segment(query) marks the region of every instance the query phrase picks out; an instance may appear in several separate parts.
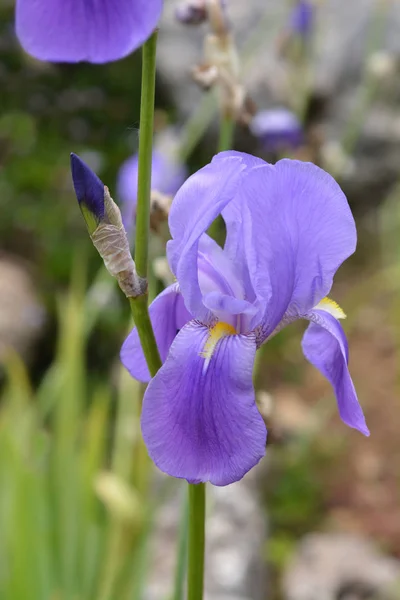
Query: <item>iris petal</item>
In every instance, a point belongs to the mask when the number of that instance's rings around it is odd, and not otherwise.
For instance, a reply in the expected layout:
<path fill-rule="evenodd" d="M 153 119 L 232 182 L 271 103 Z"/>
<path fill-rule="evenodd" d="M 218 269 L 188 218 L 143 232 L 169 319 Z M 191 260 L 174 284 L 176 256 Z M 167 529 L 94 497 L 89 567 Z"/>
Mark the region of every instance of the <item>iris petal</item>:
<path fill-rule="evenodd" d="M 173 239 L 168 242 L 167 248 L 168 260 L 172 271 L 178 279 L 186 305 L 194 317 L 204 322 L 208 322 L 211 317 L 211 313 L 203 304 L 198 274 L 198 260 L 199 242 L 205 232 L 227 203 L 231 201 L 234 196 L 239 184 L 241 173 L 245 167 L 240 159 L 236 157 L 229 157 L 225 160 L 221 160 L 216 164 L 210 164 L 200 170 L 186 181 L 175 196 L 168 221 Z"/>
<path fill-rule="evenodd" d="M 16 9 L 16 31 L 22 45 L 29 54 L 41 60 L 57 62 L 72 62 L 87 61 L 95 63 L 102 63 L 120 59 L 139 47 L 151 34 L 160 18 L 163 4 L 162 0 L 17 0 Z"/>
<path fill-rule="evenodd" d="M 255 404 L 255 395 L 252 380 L 252 372 L 256 347 L 255 339 L 251 336 L 227 335 L 214 344 L 211 358 L 205 358 L 204 353 L 209 337 L 209 329 L 191 320 L 181 331 L 172 344 L 167 360 L 148 386 L 143 402 L 142 421 L 143 436 L 151 458 L 161 470 L 175 477 L 184 478 L 193 483 L 209 481 L 216 485 L 226 485 L 242 478 L 265 454 L 266 428 Z M 230 331 L 228 326 L 220 331 Z"/>
<path fill-rule="evenodd" d="M 249 332 L 248 324 L 256 309 L 245 297 L 245 291 L 237 273 L 237 264 L 229 259 L 225 251 L 211 238 L 207 234 L 203 234 L 199 240 L 197 265 L 199 286 L 202 294 L 202 306 L 211 311 L 213 316 L 211 322 L 215 316 L 219 320 L 229 322 L 240 334 Z M 206 315 L 202 313 L 202 322 L 207 322 Z M 236 315 L 242 315 L 239 319 Z"/>
<path fill-rule="evenodd" d="M 243 255 L 242 207 L 240 202 L 230 202 L 224 209 L 222 213 L 226 226 L 226 239 L 224 249 L 228 256 L 235 261 L 239 268 L 246 263 L 241 259 Z M 234 151 L 228 151 L 217 154 L 213 159 L 212 164 L 217 164 L 220 160 L 224 160 L 229 157 L 234 157 L 240 160 L 245 167 L 246 172 L 256 167 L 267 165 L 264 160 L 245 153 Z"/>
<path fill-rule="evenodd" d="M 335 392 L 341 418 L 347 425 L 358 430 L 365 435 L 369 435 L 363 412 L 357 398 L 356 392 L 348 368 L 348 344 L 343 330 L 339 322 L 328 312 L 321 310 L 314 310 L 304 317 L 312 321 L 305 333 L 302 342 L 304 355 L 330 382 Z"/>
<path fill-rule="evenodd" d="M 186 248 L 190 249 L 193 245 L 204 233 L 226 205 L 232 200 L 239 185 L 241 173 L 246 168 L 239 156 L 228 156 L 224 159 L 207 165 L 188 178 L 175 197 L 170 211 L 169 222 L 172 239 L 168 245 L 168 258 L 172 269 L 175 274 L 179 260 Z"/>
<path fill-rule="evenodd" d="M 355 224 L 345 196 L 339 186 L 329 174 L 312 164 L 284 159 L 273 166 L 267 165 L 251 169 L 233 202 L 242 213 L 242 236 L 250 281 L 260 304 L 267 298 L 263 327 L 266 336 L 272 332 L 289 309 L 297 315 L 311 310 L 330 290 L 334 274 L 342 262 L 355 251 L 356 233 Z"/>
<path fill-rule="evenodd" d="M 160 354 L 162 361 L 165 361 L 172 343 L 177 333 L 191 318 L 185 307 L 182 296 L 179 292 L 179 288 L 177 284 L 173 284 L 164 290 L 152 303 L 149 308 L 149 312 Z M 143 353 L 136 326 L 130 333 L 123 344 L 120 357 L 122 362 L 125 367 L 135 379 L 144 382 L 148 382 L 151 378 Z"/>

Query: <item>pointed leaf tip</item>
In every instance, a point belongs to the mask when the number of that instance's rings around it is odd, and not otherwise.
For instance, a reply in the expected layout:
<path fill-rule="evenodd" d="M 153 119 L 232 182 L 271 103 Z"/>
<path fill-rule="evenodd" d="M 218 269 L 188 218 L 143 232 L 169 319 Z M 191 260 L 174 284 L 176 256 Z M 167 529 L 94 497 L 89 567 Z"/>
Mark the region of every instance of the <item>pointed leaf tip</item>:
<path fill-rule="evenodd" d="M 97 221 L 101 221 L 104 217 L 105 212 L 104 197 L 104 185 L 99 178 L 84 162 L 80 157 L 71 152 L 71 169 L 73 182 L 75 191 L 78 201 L 82 209 L 82 203 L 94 215 Z"/>

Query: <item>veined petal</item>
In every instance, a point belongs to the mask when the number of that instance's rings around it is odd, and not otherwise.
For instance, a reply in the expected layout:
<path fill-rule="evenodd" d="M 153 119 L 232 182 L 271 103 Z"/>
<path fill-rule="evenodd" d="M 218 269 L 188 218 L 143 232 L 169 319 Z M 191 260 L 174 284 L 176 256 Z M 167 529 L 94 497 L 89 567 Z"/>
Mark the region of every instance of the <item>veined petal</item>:
<path fill-rule="evenodd" d="M 245 168 L 240 158 L 228 156 L 226 159 L 207 165 L 189 178 L 180 189 L 176 195 L 172 204 L 169 220 L 170 231 L 173 239 L 168 242 L 167 248 L 168 260 L 172 271 L 177 278 L 188 309 L 194 317 L 206 322 L 210 319 L 210 312 L 203 304 L 198 273 L 199 242 L 210 225 L 234 196 L 238 187 L 242 172 Z"/>
<path fill-rule="evenodd" d="M 156 26 L 161 15 L 163 0 L 17 0 L 16 9 L 16 31 L 21 44 L 28 53 L 41 60 L 56 62 L 72 62 L 87 61 L 95 63 L 102 63 L 120 59 L 139 47 L 149 37 Z"/>
<path fill-rule="evenodd" d="M 316 309 L 310 312 L 304 317 L 312 321 L 304 335 L 302 343 L 303 352 L 306 357 L 331 383 L 336 395 L 340 416 L 346 424 L 367 436 L 369 433 L 361 407 L 358 401 L 355 389 L 348 368 L 348 346 L 345 334 L 339 322 L 327 311 Z"/>
<path fill-rule="evenodd" d="M 267 298 L 263 327 L 266 337 L 276 328 L 285 313 L 290 310 L 295 314 L 302 314 L 310 310 L 327 295 L 331 287 L 334 274 L 342 262 L 355 251 L 356 233 L 355 224 L 345 196 L 338 185 L 330 175 L 313 164 L 285 159 L 273 166 L 265 164 L 249 171 L 234 200 L 240 207 L 243 224 L 242 234 L 245 246 L 245 255 L 251 284 L 261 306 L 263 298 Z"/>
<path fill-rule="evenodd" d="M 165 361 L 172 343 L 179 330 L 192 318 L 186 309 L 177 284 L 172 284 L 163 291 L 152 303 L 149 308 L 149 312 L 155 335 L 158 347 L 162 361 Z M 132 376 L 136 379 L 143 382 L 148 382 L 151 378 L 142 349 L 136 327 L 134 327 L 126 339 L 122 347 L 120 357 L 123 364 Z"/>
<path fill-rule="evenodd" d="M 151 458 L 161 470 L 174 477 L 184 478 L 193 483 L 209 481 L 216 485 L 226 485 L 242 478 L 265 454 L 266 428 L 256 406 L 252 375 L 256 344 L 253 336 L 232 335 L 230 326 L 222 324 L 213 331 L 191 320 L 180 332 L 172 344 L 167 360 L 148 386 L 143 402 L 142 421 L 143 436 Z"/>
<path fill-rule="evenodd" d="M 198 247 L 197 270 L 199 286 L 202 295 L 201 299 L 202 305 L 198 308 L 193 306 L 191 294 L 192 288 L 188 289 L 185 301 L 189 303 L 189 307 L 196 311 L 196 316 L 204 323 L 217 319 L 228 322 L 236 329 L 237 333 L 246 333 L 250 331 L 248 324 L 251 317 L 255 314 L 256 310 L 252 303 L 245 299 L 245 292 L 242 282 L 238 276 L 236 263 L 229 259 L 225 251 L 211 238 L 207 234 L 203 234 L 199 240 Z M 205 309 L 211 311 L 212 315 L 208 316 Z M 197 300 L 196 295 L 193 300 Z M 237 315 L 241 315 L 240 319 Z"/>
<path fill-rule="evenodd" d="M 174 243 L 171 249 L 171 262 L 175 263 L 177 258 L 174 254 L 175 247 L 179 245 L 183 246 L 191 238 L 200 238 L 223 208 L 232 200 L 239 184 L 241 174 L 246 168 L 241 157 L 241 153 L 233 152 L 225 152 L 220 154 L 213 158 L 212 162 L 201 169 L 188 178 L 177 194 L 172 205 L 169 220 L 170 228 Z"/>
<path fill-rule="evenodd" d="M 172 271 L 176 273 L 179 261 L 183 253 L 192 247 L 207 230 L 210 225 L 234 196 L 238 187 L 242 173 L 246 168 L 240 157 L 229 155 L 204 167 L 187 179 L 174 198 L 169 217 L 169 225 L 171 233 L 173 239 L 168 243 L 168 258 Z"/>
<path fill-rule="evenodd" d="M 226 239 L 224 247 L 224 253 L 231 260 L 242 283 L 246 300 L 253 304 L 254 311 L 251 319 L 247 319 L 247 327 L 253 330 L 262 319 L 269 298 L 271 294 L 268 277 L 263 279 L 263 285 L 258 286 L 257 293 L 254 288 L 254 283 L 251 279 L 246 251 L 245 235 L 249 235 L 251 228 L 250 217 L 242 194 L 236 194 L 232 202 L 228 203 L 222 211 L 222 215 L 226 225 Z M 250 154 L 234 151 L 228 151 L 217 154 L 213 160 L 213 164 L 230 156 L 235 157 L 240 160 L 245 169 L 242 179 L 243 182 L 250 171 L 254 170 L 261 166 L 268 167 L 267 163 L 263 160 Z M 245 233 L 245 213 L 248 213 L 247 226 L 248 233 Z M 267 229 L 263 235 L 263 240 L 268 236 Z"/>
<path fill-rule="evenodd" d="M 239 265 L 243 247 L 242 232 L 242 207 L 240 202 L 230 202 L 224 209 L 222 213 L 226 226 L 226 239 L 224 249 L 228 256 Z M 235 157 L 239 159 L 247 172 L 256 167 L 266 165 L 265 161 L 259 158 L 249 154 L 236 151 L 228 151 L 217 154 L 213 159 L 212 164 L 216 163 L 229 157 Z"/>

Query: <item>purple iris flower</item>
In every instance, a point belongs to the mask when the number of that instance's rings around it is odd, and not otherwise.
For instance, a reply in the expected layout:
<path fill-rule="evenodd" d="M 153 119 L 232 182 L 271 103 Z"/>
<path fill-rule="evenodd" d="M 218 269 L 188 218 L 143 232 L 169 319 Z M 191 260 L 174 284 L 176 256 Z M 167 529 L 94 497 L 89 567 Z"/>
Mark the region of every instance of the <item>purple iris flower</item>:
<path fill-rule="evenodd" d="M 238 480 L 264 456 L 267 431 L 255 403 L 252 373 L 256 350 L 286 325 L 298 319 L 311 321 L 301 344 L 306 358 L 324 374 L 333 386 L 342 420 L 365 435 L 369 434 L 348 369 L 348 345 L 339 319 L 345 315 L 338 305 L 325 297 L 331 289 L 334 275 L 341 263 L 354 252 L 356 245 L 355 223 L 343 192 L 331 176 L 313 164 L 286 159 L 272 165 L 252 156 L 236 152 L 224 152 L 187 180 L 174 198 L 169 219 L 172 238 L 167 247 L 168 260 L 177 282 L 164 290 L 149 307 L 163 366 L 149 384 L 145 394 L 141 421 L 143 436 L 151 457 L 162 471 L 193 483 L 209 481 L 216 485 L 225 485 Z M 146 383 L 150 378 L 135 328 L 122 346 L 121 360 L 133 377 Z M 223 249 L 205 232 L 221 212 L 226 224 L 227 238 Z"/>
<path fill-rule="evenodd" d="M 310 36 L 312 32 L 314 20 L 314 8 L 312 2 L 309 0 L 298 0 L 292 10 L 289 24 L 290 30 L 303 38 L 306 38 Z"/>
<path fill-rule="evenodd" d="M 124 162 L 119 171 L 117 183 L 117 192 L 118 196 L 121 201 L 121 209 L 123 221 L 125 228 L 128 232 L 132 231 L 136 212 L 138 177 L 138 155 L 136 154 Z M 152 189 L 163 194 L 171 196 L 175 194 L 187 178 L 187 170 L 185 165 L 169 158 L 163 153 L 158 150 L 154 150 L 152 158 Z"/>
<path fill-rule="evenodd" d="M 94 63 L 103 63 L 117 60 L 129 54 L 143 44 L 156 27 L 162 11 L 163 0 L 16 0 L 16 31 L 19 39 L 26 52 L 41 60 L 56 62 L 73 62 L 86 61 Z"/>
<path fill-rule="evenodd" d="M 276 108 L 268 110 L 264 110 L 257 113 L 250 124 L 250 130 L 255 136 L 259 138 L 266 151 L 277 152 L 288 149 L 296 149 L 304 143 L 304 134 L 302 124 L 294 113 L 288 109 L 284 108 Z"/>

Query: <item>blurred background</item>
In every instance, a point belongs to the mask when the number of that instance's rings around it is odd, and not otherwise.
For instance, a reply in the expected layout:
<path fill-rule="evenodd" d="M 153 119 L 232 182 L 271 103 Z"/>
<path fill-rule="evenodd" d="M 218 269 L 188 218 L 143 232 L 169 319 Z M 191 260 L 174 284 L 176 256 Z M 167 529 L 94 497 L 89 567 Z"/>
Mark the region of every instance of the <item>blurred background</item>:
<path fill-rule="evenodd" d="M 285 156 L 314 161 L 336 177 L 347 195 L 358 226 L 358 252 L 340 269 L 331 295 L 349 315 L 344 324 L 350 347 L 350 369 L 372 435 L 368 439 L 345 427 L 338 416 L 331 388 L 303 358 L 300 343 L 305 324 L 298 323 L 283 331 L 259 352 L 255 375 L 259 407 L 270 431 L 266 459 L 240 482 L 227 488 L 209 488 L 207 595 L 212 600 L 400 600 L 400 389 L 399 368 L 400 330 L 400 3 L 396 0 L 315 0 L 305 24 L 294 17 L 298 3 L 279 0 L 227 0 L 227 9 L 242 65 L 241 81 L 251 110 L 236 128 L 234 147 L 273 161 Z M 152 467 L 140 438 L 139 417 L 142 388 L 123 371 L 117 355 L 130 325 L 129 308 L 105 272 L 88 237 L 71 185 L 69 153 L 75 151 L 97 172 L 119 203 L 134 201 L 122 185 L 118 170 L 137 151 L 140 95 L 140 53 L 108 65 L 57 65 L 38 62 L 22 52 L 14 33 L 14 2 L 0 0 L 0 600 L 127 600 L 184 598 L 186 492 L 184 482 L 168 480 Z M 174 17 L 179 1 L 167 0 L 160 28 L 156 109 L 156 146 L 164 156 L 192 172 L 209 161 L 218 148 L 218 103 L 214 92 L 198 88 L 190 73 L 200 63 L 207 26 L 187 27 Z M 166 229 L 152 233 L 153 266 L 152 293 L 162 288 L 167 277 L 162 260 Z M 290 125 L 276 117 L 275 109 L 290 115 Z"/>

